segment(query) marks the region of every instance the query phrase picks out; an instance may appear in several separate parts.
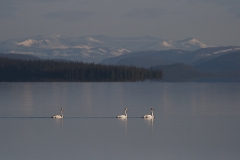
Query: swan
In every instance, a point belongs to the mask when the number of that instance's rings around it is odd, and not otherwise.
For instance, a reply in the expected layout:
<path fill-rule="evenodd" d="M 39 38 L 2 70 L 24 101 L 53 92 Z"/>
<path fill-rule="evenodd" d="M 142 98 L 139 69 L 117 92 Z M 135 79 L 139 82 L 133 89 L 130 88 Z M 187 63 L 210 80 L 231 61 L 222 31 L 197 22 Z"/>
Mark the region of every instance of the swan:
<path fill-rule="evenodd" d="M 154 108 L 151 108 L 151 114 L 149 115 L 145 115 L 141 118 L 150 118 L 148 119 L 154 118 L 153 112 Z"/>
<path fill-rule="evenodd" d="M 62 114 L 63 108 L 61 108 L 60 113 L 61 111 L 61 115 L 54 115 L 50 118 L 63 118 L 63 112 Z"/>
<path fill-rule="evenodd" d="M 125 108 L 124 113 L 126 114 L 117 116 L 117 118 L 127 118 L 127 113 L 125 112 L 129 109 Z"/>

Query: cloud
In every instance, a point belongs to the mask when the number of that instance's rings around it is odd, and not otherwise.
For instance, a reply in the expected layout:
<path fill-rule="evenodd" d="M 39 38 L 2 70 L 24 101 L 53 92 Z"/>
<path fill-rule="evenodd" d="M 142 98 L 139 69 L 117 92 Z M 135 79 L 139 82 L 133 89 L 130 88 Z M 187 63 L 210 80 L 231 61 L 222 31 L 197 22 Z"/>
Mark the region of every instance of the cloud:
<path fill-rule="evenodd" d="M 188 13 L 185 11 L 176 11 L 171 14 L 175 15 L 186 15 Z"/>
<path fill-rule="evenodd" d="M 240 1 L 238 0 L 203 0 L 207 2 L 212 2 L 222 5 L 228 5 L 226 6 L 233 5 L 240 4 Z"/>
<path fill-rule="evenodd" d="M 132 10 L 132 11 L 125 15 L 125 17 L 131 18 L 144 19 L 155 19 L 159 17 L 160 16 L 165 14 L 165 9 L 161 8 L 136 8 Z"/>
<path fill-rule="evenodd" d="M 183 2 L 191 4 L 207 3 L 212 2 L 210 3 L 215 3 L 221 5 L 228 5 L 226 6 L 231 5 L 235 5 L 240 3 L 240 1 L 238 0 L 172 0 L 174 1 Z"/>
<path fill-rule="evenodd" d="M 37 0 L 35 1 L 44 2 L 66 2 L 66 0 Z M 79 3 L 89 3 L 88 0 L 78 0 Z"/>
<path fill-rule="evenodd" d="M 217 5 L 226 7 L 227 9 L 226 11 L 231 14 L 235 16 L 236 18 L 240 18 L 240 0 L 173 0 L 175 1 L 179 1 L 191 4 L 196 4 L 196 5 L 200 3 L 213 3 Z"/>
<path fill-rule="evenodd" d="M 225 6 L 229 9 L 227 11 L 231 14 L 235 16 L 236 18 L 240 18 L 240 1 L 238 0 L 210 0 L 210 2 L 215 2 L 217 4 L 224 6 Z M 204 0 L 206 1 L 208 0 Z"/>
<path fill-rule="evenodd" d="M 229 13 L 233 14 L 236 18 L 240 18 L 240 6 L 236 6 L 234 7 L 230 7 L 228 10 Z"/>
<path fill-rule="evenodd" d="M 17 6 L 16 8 L 18 2 L 14 0 L 4 0 L 6 1 L 2 1 L 0 7 L 0 19 L 9 19 L 16 18 L 16 14 L 15 14 L 18 9 Z"/>
<path fill-rule="evenodd" d="M 35 1 L 46 2 L 53 2 L 66 1 L 64 0 L 37 0 Z"/>
<path fill-rule="evenodd" d="M 43 15 L 45 17 L 51 19 L 58 19 L 64 21 L 78 21 L 88 19 L 94 16 L 95 14 L 94 12 L 90 12 L 78 11 L 58 11 L 60 12 L 55 12 Z"/>

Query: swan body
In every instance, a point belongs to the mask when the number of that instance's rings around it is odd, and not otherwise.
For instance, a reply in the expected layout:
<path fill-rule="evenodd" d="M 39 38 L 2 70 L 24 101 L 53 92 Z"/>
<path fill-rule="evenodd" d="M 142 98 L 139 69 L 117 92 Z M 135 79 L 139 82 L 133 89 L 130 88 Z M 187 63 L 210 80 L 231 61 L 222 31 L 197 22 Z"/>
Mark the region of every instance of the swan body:
<path fill-rule="evenodd" d="M 117 116 L 117 118 L 119 118 L 126 119 L 127 117 L 127 113 L 125 112 L 129 109 L 125 108 L 124 113 L 126 114 Z"/>
<path fill-rule="evenodd" d="M 151 108 L 151 114 L 147 115 L 145 115 L 141 118 L 145 118 L 150 119 L 154 118 L 154 116 L 153 112 L 154 108 Z"/>
<path fill-rule="evenodd" d="M 60 112 L 62 113 L 59 115 L 54 115 L 50 118 L 63 118 L 63 112 L 62 114 L 63 108 L 61 108 Z"/>
<path fill-rule="evenodd" d="M 61 115 L 56 115 L 52 116 L 52 118 L 63 118 L 63 116 Z"/>

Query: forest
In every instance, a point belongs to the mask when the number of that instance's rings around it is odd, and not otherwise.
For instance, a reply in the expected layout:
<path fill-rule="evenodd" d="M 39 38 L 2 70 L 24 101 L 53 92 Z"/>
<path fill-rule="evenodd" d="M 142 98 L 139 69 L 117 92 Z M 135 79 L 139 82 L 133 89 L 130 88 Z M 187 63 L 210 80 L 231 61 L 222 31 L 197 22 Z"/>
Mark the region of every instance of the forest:
<path fill-rule="evenodd" d="M 0 82 L 125 82 L 127 81 L 132 82 L 139 81 L 143 81 L 147 79 L 162 79 L 162 72 L 158 70 L 140 68 L 132 66 L 122 66 L 106 65 L 90 63 L 76 62 L 69 61 L 51 60 L 25 60 L 4 58 L 0 58 Z"/>

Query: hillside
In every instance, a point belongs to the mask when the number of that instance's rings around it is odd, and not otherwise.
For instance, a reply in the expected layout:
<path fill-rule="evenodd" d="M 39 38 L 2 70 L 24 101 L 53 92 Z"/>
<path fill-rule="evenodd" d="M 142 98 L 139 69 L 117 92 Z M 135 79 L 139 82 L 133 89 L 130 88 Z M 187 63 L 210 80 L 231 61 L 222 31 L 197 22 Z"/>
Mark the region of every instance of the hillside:
<path fill-rule="evenodd" d="M 101 62 L 101 63 L 105 64 L 122 65 L 131 65 L 135 66 L 148 68 L 153 66 L 160 65 L 165 65 L 177 63 L 184 62 L 184 58 L 183 60 L 182 57 L 186 57 L 192 52 L 190 51 L 183 50 L 177 49 L 170 49 L 172 50 L 152 51 L 145 51 L 137 52 L 129 54 L 111 58 L 106 59 Z"/>
<path fill-rule="evenodd" d="M 196 79 L 206 77 L 213 76 L 213 74 L 212 74 L 198 70 L 194 68 L 191 66 L 181 63 L 175 63 L 177 64 L 169 65 L 161 65 L 153 67 L 151 68 L 155 70 L 160 70 L 163 72 L 163 76 L 162 81 L 181 82 L 192 81 Z"/>
<path fill-rule="evenodd" d="M 236 51 L 240 51 L 240 47 L 238 46 L 220 46 L 222 47 L 218 47 L 204 48 L 193 51 L 187 58 L 189 60 L 185 62 L 188 64 L 190 64 L 194 66 L 207 61 L 218 57 L 223 55 L 231 53 Z"/>
<path fill-rule="evenodd" d="M 223 55 L 205 62 L 199 64 L 194 66 L 196 68 L 203 71 L 219 72 L 234 71 L 240 71 L 240 51 L 235 51 L 235 52 Z"/>
<path fill-rule="evenodd" d="M 226 47 L 215 47 L 209 48 L 199 49 L 195 51 L 175 50 L 151 51 L 147 51 L 137 52 L 112 58 L 105 59 L 102 63 L 107 64 L 134 66 L 149 68 L 151 67 L 163 71 L 163 81 L 190 81 L 201 78 L 212 79 L 212 81 L 217 81 L 222 78 L 226 79 L 231 78 L 235 78 L 239 79 L 240 75 L 239 69 L 240 59 L 239 61 L 240 53 L 240 47 L 236 46 L 230 46 Z"/>
<path fill-rule="evenodd" d="M 224 47 L 216 47 L 199 49 L 194 51 L 189 51 L 185 50 L 175 49 L 156 51 L 153 50 L 149 51 L 144 51 L 136 52 L 115 57 L 111 58 L 104 59 L 101 63 L 105 64 L 122 65 L 131 65 L 148 68 L 149 67 L 159 65 L 170 65 L 176 63 L 184 63 L 190 65 L 195 65 L 200 64 L 211 59 L 240 50 L 240 47 L 236 46 L 228 46 Z"/>

